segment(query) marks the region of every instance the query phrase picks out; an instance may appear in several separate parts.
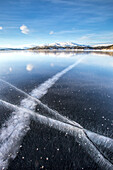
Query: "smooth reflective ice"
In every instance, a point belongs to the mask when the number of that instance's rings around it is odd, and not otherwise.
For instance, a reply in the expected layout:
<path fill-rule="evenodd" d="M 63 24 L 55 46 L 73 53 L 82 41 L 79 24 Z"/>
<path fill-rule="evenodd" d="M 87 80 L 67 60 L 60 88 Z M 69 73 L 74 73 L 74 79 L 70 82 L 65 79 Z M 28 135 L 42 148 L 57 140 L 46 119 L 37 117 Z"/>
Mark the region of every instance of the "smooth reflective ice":
<path fill-rule="evenodd" d="M 53 168 L 59 169 L 59 167 L 62 169 L 75 169 L 75 167 L 79 169 L 91 167 L 94 169 L 99 167 L 108 169 L 112 168 L 112 155 L 113 151 L 111 149 L 113 144 L 112 141 L 112 123 L 113 119 L 112 108 L 112 102 L 113 64 L 113 59 L 109 54 L 83 53 L 58 53 L 56 54 L 52 53 L 46 54 L 42 53 L 22 52 L 6 52 L 0 54 L 0 93 L 1 103 L 0 108 L 2 117 L 1 120 L 1 154 L 1 167 L 9 167 L 9 169 L 15 169 L 15 167 L 22 169 L 29 168 L 42 168 L 49 169 Z M 35 115 L 34 115 L 32 120 L 29 116 L 32 109 L 34 110 L 34 114 L 38 114 L 46 116 L 43 121 L 42 121 L 42 117 L 37 119 Z M 17 103 L 19 107 L 28 108 L 27 114 L 25 110 L 17 111 L 12 107 L 11 102 L 15 108 Z M 70 132 L 70 125 L 72 126 L 71 129 L 75 128 L 74 133 Z M 48 146 L 52 148 L 49 150 L 45 146 Z M 33 147 L 32 152 L 29 152 L 31 147 Z M 79 139 L 74 138 L 78 134 Z M 83 135 L 81 135 L 81 125 L 82 127 L 82 131 Z M 82 156 L 84 151 L 85 153 L 84 157 Z M 45 158 L 46 154 L 50 156 Z M 41 101 L 36 102 L 39 98 Z M 78 130 L 76 130 L 76 126 L 78 126 Z M 103 140 L 105 141 L 105 145 L 103 144 Z M 42 122 L 40 126 L 40 120 Z M 12 162 L 11 159 L 15 159 Z M 53 120 L 47 118 L 49 117 Z"/>

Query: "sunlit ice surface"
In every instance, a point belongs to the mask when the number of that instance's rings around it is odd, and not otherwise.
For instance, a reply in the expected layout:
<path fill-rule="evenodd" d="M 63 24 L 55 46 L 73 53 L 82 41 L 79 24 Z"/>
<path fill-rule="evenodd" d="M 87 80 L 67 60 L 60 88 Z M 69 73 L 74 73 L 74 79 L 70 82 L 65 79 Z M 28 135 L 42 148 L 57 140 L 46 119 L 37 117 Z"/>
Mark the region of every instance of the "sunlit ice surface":
<path fill-rule="evenodd" d="M 95 133 L 110 138 L 112 141 L 113 117 L 113 109 L 112 105 L 113 97 L 113 58 L 111 53 L 100 53 L 92 52 L 94 53 L 85 52 L 75 53 L 67 52 L 48 53 L 40 52 L 42 53 L 24 51 L 18 52 L 0 52 L 0 99 L 14 105 L 18 105 L 18 107 L 24 107 L 47 117 L 50 117 L 44 108 L 36 105 L 26 94 L 26 93 L 40 100 L 54 111 L 55 110 L 60 114 L 71 120 L 76 122 L 84 128 L 92 132 L 95 132 L 94 135 L 87 133 L 91 139 L 95 137 Z M 99 164 L 94 160 L 88 152 L 88 147 L 81 143 L 76 141 L 74 137 L 66 130 L 62 130 L 63 125 L 55 129 L 54 126 L 47 126 L 47 124 L 42 124 L 34 119 L 29 119 L 29 113 L 18 111 L 11 107 L 7 107 L 1 104 L 0 109 L 1 119 L 0 117 L 1 137 L 1 148 L 2 154 L 1 158 L 4 158 L 1 166 L 10 169 L 87 169 L 89 168 L 94 169 L 101 168 Z M 104 147 L 96 135 L 97 140 L 95 140 L 96 145 L 100 145 L 99 152 L 103 154 L 108 161 L 112 162 L 112 155 L 113 151 L 109 151 L 107 144 L 106 142 Z M 80 140 L 84 142 L 84 137 Z M 21 90 L 26 92 L 22 94 Z M 58 117 L 53 118 L 57 119 Z M 6 128 L 7 125 L 7 132 Z"/>

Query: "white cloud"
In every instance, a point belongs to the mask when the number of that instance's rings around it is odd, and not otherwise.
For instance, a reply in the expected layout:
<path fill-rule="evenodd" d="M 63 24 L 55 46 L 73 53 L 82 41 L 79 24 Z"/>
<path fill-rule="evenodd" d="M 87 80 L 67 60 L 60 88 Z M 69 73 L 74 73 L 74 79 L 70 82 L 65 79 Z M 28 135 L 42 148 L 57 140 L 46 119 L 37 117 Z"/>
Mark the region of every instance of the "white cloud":
<path fill-rule="evenodd" d="M 53 67 L 54 67 L 54 63 L 51 63 L 50 66 Z"/>
<path fill-rule="evenodd" d="M 27 72 L 28 71 L 33 71 L 31 70 L 35 67 L 31 64 L 28 64 L 26 67 Z"/>
<path fill-rule="evenodd" d="M 66 34 L 76 34 L 81 33 L 86 31 L 90 31 L 89 30 L 81 29 L 73 29 L 71 30 L 62 30 L 58 32 L 51 31 L 49 34 L 52 35 L 53 34 L 57 35 Z"/>
<path fill-rule="evenodd" d="M 38 44 L 22 44 L 18 45 L 10 44 L 0 44 L 0 48 L 17 48 L 24 49 L 33 47 L 37 45 Z"/>
<path fill-rule="evenodd" d="M 0 30 L 4 29 L 2 28 L 4 27 L 0 26 Z"/>
<path fill-rule="evenodd" d="M 29 32 L 29 30 L 27 26 L 23 25 L 20 27 L 21 32 L 24 34 L 28 34 Z"/>
<path fill-rule="evenodd" d="M 9 71 L 12 72 L 12 67 L 11 68 L 10 66 Z"/>
<path fill-rule="evenodd" d="M 79 36 L 76 40 L 77 43 L 81 44 L 85 44 L 86 46 L 86 44 L 90 45 L 105 44 L 113 44 L 113 32 L 99 32 L 101 33 L 97 33 L 85 34 L 84 36 L 80 37 Z"/>
<path fill-rule="evenodd" d="M 53 35 L 54 33 L 54 31 L 50 31 L 50 33 L 48 34 Z"/>

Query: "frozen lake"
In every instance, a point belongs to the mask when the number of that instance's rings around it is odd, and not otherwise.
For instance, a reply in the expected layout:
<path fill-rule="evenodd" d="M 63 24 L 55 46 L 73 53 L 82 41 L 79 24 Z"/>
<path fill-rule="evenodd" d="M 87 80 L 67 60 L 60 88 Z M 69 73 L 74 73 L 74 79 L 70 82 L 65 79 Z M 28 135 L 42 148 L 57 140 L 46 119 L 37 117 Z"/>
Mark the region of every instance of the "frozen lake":
<path fill-rule="evenodd" d="M 25 169 L 34 170 L 43 169 L 60 170 L 104 169 L 112 169 L 113 157 L 113 78 L 113 53 L 101 52 L 79 52 L 75 53 L 69 52 L 48 52 L 41 52 L 15 51 L 11 51 L 7 52 L 0 52 L 0 169 L 19 170 L 27 170 Z"/>

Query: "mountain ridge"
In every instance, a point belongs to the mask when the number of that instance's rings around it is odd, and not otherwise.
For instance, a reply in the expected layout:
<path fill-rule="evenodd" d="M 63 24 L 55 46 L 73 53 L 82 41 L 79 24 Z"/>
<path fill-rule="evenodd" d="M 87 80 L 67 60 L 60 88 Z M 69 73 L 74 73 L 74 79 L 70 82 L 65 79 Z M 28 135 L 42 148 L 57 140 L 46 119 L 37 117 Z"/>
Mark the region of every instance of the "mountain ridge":
<path fill-rule="evenodd" d="M 107 44 L 91 45 L 84 45 L 78 44 L 74 42 L 55 42 L 57 43 L 43 44 L 35 46 L 34 44 L 34 46 L 32 45 L 31 47 L 17 48 L 0 48 L 0 50 L 67 50 L 65 49 L 70 50 L 68 49 L 72 50 L 70 49 L 75 50 L 113 50 L 113 44 Z"/>
<path fill-rule="evenodd" d="M 35 50 L 45 50 L 49 49 L 47 50 L 57 49 L 55 50 L 60 49 L 74 49 L 78 50 L 76 49 L 80 50 L 79 49 L 83 50 L 87 49 L 85 50 L 113 50 L 113 44 L 106 44 L 92 45 L 93 46 L 87 45 L 82 45 L 72 42 L 58 42 L 60 43 L 55 43 L 39 45 L 28 49 Z"/>

